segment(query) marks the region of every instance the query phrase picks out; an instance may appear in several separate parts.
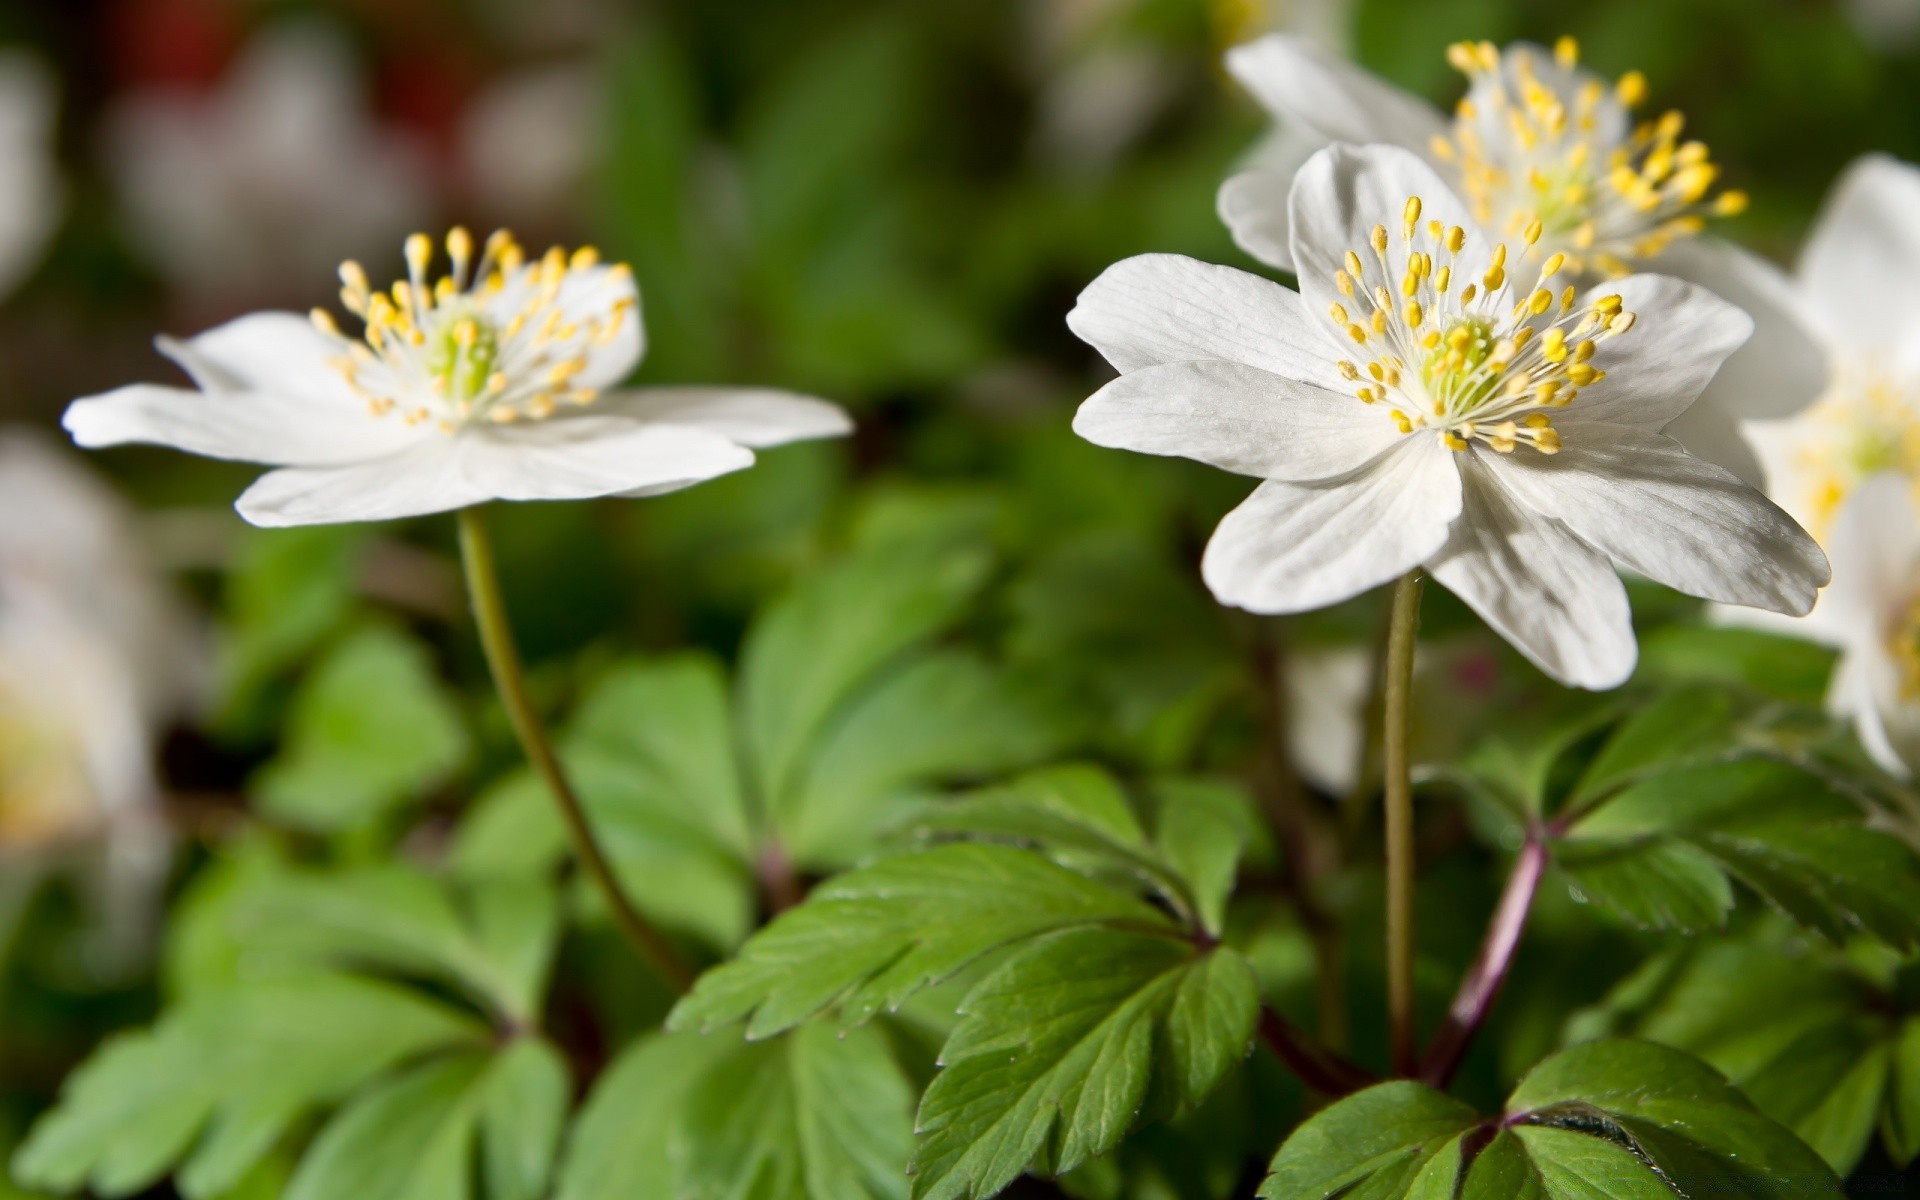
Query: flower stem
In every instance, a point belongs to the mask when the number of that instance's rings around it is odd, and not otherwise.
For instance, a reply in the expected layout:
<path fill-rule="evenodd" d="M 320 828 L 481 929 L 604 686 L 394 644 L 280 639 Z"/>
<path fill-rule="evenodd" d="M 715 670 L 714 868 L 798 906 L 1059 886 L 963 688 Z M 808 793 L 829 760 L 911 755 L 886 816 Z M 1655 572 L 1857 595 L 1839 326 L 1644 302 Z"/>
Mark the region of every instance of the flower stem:
<path fill-rule="evenodd" d="M 635 951 L 678 991 L 685 992 L 693 982 L 693 973 L 665 937 L 634 907 L 621 888 L 527 694 L 523 668 L 502 595 L 492 547 L 483 518 L 476 507 L 458 511 L 458 529 L 466 581 L 481 643 L 497 690 L 526 758 L 547 786 L 556 803 L 578 859 L 606 901 L 618 927 Z"/>
<path fill-rule="evenodd" d="M 1317 1043 L 1269 1007 L 1262 1007 L 1258 1020 L 1258 1034 L 1277 1058 L 1307 1086 L 1327 1097 L 1337 1099 L 1363 1089 L 1377 1082 L 1365 1070 Z"/>
<path fill-rule="evenodd" d="M 1421 1077 L 1437 1088 L 1450 1082 L 1471 1043 L 1488 1016 L 1511 969 L 1544 874 L 1548 856 L 1544 840 L 1531 834 L 1519 852 L 1501 899 L 1490 922 L 1480 952 L 1460 986 L 1444 1024 L 1428 1050 Z"/>
<path fill-rule="evenodd" d="M 1386 836 L 1388 1005 L 1393 1063 L 1396 1073 L 1411 1077 L 1418 1069 L 1414 983 L 1414 823 L 1410 761 L 1411 694 L 1422 579 L 1417 568 L 1398 581 L 1393 595 L 1383 688 L 1383 740 Z"/>

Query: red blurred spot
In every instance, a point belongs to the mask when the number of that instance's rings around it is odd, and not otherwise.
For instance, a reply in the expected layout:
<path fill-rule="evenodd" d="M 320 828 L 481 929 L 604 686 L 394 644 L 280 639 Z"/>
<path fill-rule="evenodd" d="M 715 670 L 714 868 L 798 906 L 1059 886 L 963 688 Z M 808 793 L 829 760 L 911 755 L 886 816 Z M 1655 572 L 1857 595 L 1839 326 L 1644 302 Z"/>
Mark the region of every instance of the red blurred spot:
<path fill-rule="evenodd" d="M 107 8 L 106 37 L 108 54 L 115 79 L 123 86 L 165 85 L 208 88 L 218 80 L 237 51 L 242 35 L 241 17 L 230 0 L 116 0 Z"/>

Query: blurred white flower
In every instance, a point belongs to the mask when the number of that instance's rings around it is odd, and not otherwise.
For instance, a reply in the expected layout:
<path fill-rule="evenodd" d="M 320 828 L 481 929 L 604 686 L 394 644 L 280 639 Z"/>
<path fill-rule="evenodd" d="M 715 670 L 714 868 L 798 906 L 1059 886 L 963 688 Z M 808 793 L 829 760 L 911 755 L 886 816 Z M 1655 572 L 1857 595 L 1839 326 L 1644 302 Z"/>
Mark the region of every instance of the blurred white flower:
<path fill-rule="evenodd" d="M 1920 513 L 1909 497 L 1910 482 L 1894 474 L 1881 474 L 1861 484 L 1840 509 L 1828 539 L 1835 579 L 1813 614 L 1797 624 L 1797 631 L 1842 651 L 1827 696 L 1831 710 L 1852 721 L 1865 749 L 1887 771 L 1906 778 L 1920 762 Z"/>
<path fill-rule="evenodd" d="M 50 72 L 42 63 L 22 52 L 0 53 L 0 295 L 12 290 L 37 263 L 58 221 L 62 192 L 53 157 L 53 139 L 56 110 L 56 88 Z"/>
<path fill-rule="evenodd" d="M 1877 154 L 1854 162 L 1833 189 L 1803 253 L 1795 282 L 1804 311 L 1827 345 L 1833 375 L 1826 391 L 1811 409 L 1785 421 L 1749 421 L 1742 427 L 1764 467 L 1768 493 L 1817 537 L 1825 541 L 1841 508 L 1863 481 L 1882 472 L 1898 472 L 1920 504 L 1920 169 Z"/>
<path fill-rule="evenodd" d="M 107 116 L 104 150 L 130 235 L 170 282 L 200 300 L 241 299 L 273 294 L 292 280 L 314 277 L 363 244 L 396 240 L 421 223 L 432 203 L 426 153 L 407 135 L 379 124 L 368 113 L 360 75 L 348 46 L 319 26 L 296 25 L 263 34 L 252 43 L 217 90 L 207 93 L 161 89 L 126 96 Z"/>
<path fill-rule="evenodd" d="M 0 871 L 31 875 L 75 859 L 102 877 L 109 929 L 128 935 L 146 924 L 147 902 L 166 868 L 167 848 L 155 762 L 156 740 L 167 724 L 197 702 L 206 664 L 202 641 L 146 558 L 132 513 L 117 496 L 36 433 L 0 430 L 0 509 L 15 515 L 0 527 Z"/>
<path fill-rule="evenodd" d="M 250 315 L 182 343 L 163 340 L 160 347 L 191 374 L 201 390 L 137 384 L 71 404 L 64 424 L 83 447 L 147 441 L 213 457 L 278 465 L 242 495 L 236 507 L 253 524 L 271 526 L 382 520 L 453 510 L 491 500 L 553 500 L 660 494 L 750 466 L 754 447 L 846 433 L 846 414 L 827 402 L 766 389 L 661 387 L 603 393 L 633 371 L 644 349 L 637 290 L 626 266 L 602 266 L 590 249 L 568 256 L 557 247 L 533 264 L 505 232 L 490 238 L 476 263 L 471 238 L 458 228 L 447 237 L 448 274 L 432 279 L 433 244 L 420 233 L 407 239 L 408 278 L 375 293 L 356 262 L 342 266 L 343 302 L 366 325 L 363 338 L 347 338 L 324 309 L 307 319 L 281 312 Z"/>
<path fill-rule="evenodd" d="M 1142 0 L 1037 0 L 1029 7 L 1032 72 L 1040 84 L 1035 141 L 1038 162 L 1085 174 L 1107 168 L 1145 133 L 1177 94 L 1187 65 L 1173 47 L 1154 35 L 1155 22 L 1138 18 Z M 1265 33 L 1281 31 L 1306 38 L 1332 52 L 1345 52 L 1352 0 L 1206 0 L 1204 7 L 1218 45 L 1225 46 Z M 1320 144 L 1283 127 L 1252 156 L 1261 165 L 1287 164 L 1295 168 Z"/>
<path fill-rule="evenodd" d="M 1357 784 L 1368 732 L 1366 709 L 1373 687 L 1375 656 L 1358 645 L 1303 646 L 1286 655 L 1283 680 L 1289 757 L 1303 781 L 1329 795 L 1345 795 Z"/>
<path fill-rule="evenodd" d="M 1894 50 L 1911 48 L 1920 37 L 1920 0 L 1842 0 L 1842 7 L 1858 30 L 1874 46 Z"/>
<path fill-rule="evenodd" d="M 601 81 L 589 63 L 575 61 L 531 69 L 497 79 L 471 101 L 462 118 L 458 136 L 465 189 L 479 213 L 491 222 L 540 228 L 565 227 L 580 220 L 582 187 L 603 156 L 605 130 L 601 119 Z"/>
<path fill-rule="evenodd" d="M 1764 260 L 1722 239 L 1699 236 L 1710 216 L 1743 210 L 1747 198 L 1737 190 L 1714 193 L 1720 173 L 1702 142 L 1682 139 L 1684 120 L 1677 111 L 1637 124 L 1631 113 L 1646 95 L 1646 80 L 1634 71 L 1612 84 L 1580 66 L 1573 39 L 1562 39 L 1553 52 L 1525 43 L 1500 52 L 1489 43 L 1460 43 L 1449 57 L 1470 79 L 1469 89 L 1451 121 L 1427 102 L 1296 37 L 1275 35 L 1238 47 L 1228 54 L 1229 69 L 1277 119 L 1324 142 L 1393 144 L 1419 153 L 1467 199 L 1474 218 L 1492 236 L 1513 239 L 1537 225 L 1538 237 L 1522 256 L 1530 267 L 1562 254 L 1569 272 L 1590 281 L 1645 269 L 1697 282 L 1751 314 L 1757 331 L 1669 431 L 1691 451 L 1756 483 L 1761 472 L 1736 431 L 1738 419 L 1785 417 L 1810 403 L 1826 381 L 1818 344 L 1802 326 L 1782 274 Z M 1244 250 L 1270 265 L 1289 271 L 1287 196 L 1292 164 L 1266 163 L 1227 179 L 1218 195 L 1219 212 Z"/>
<path fill-rule="evenodd" d="M 1508 279 L 1509 244 L 1490 244 L 1464 204 L 1420 157 L 1396 147 L 1334 145 L 1311 158 L 1292 188 L 1289 227 L 1301 293 L 1249 274 L 1168 254 L 1137 257 L 1113 266 L 1084 292 L 1068 323 L 1123 373 L 1080 407 L 1074 429 L 1096 444 L 1187 457 L 1265 480 L 1217 529 L 1202 560 L 1203 577 L 1220 601 L 1265 614 L 1322 608 L 1423 566 L 1549 675 L 1573 685 L 1601 689 L 1625 680 L 1637 656 L 1626 597 L 1612 562 L 1693 595 L 1791 613 L 1806 613 L 1829 572 L 1819 548 L 1784 512 L 1729 473 L 1693 457 L 1658 432 L 1684 409 L 1753 327 L 1745 314 L 1692 284 L 1641 274 L 1586 291 L 1548 286 L 1564 265 L 1557 253 L 1525 276 Z M 1514 242 L 1521 258 L 1536 229 Z"/>

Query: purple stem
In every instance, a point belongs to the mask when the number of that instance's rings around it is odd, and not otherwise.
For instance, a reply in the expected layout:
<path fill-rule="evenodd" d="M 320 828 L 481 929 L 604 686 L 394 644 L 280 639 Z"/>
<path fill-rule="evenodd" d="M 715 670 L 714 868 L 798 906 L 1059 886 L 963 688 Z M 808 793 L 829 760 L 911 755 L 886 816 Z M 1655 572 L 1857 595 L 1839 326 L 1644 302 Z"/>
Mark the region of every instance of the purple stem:
<path fill-rule="evenodd" d="M 1378 1081 L 1365 1070 L 1319 1044 L 1269 1007 L 1263 1007 L 1259 1015 L 1258 1034 L 1281 1062 L 1311 1089 L 1331 1098 L 1340 1098 L 1370 1086 Z"/>
<path fill-rule="evenodd" d="M 1463 980 L 1443 1024 L 1426 1054 L 1420 1077 L 1434 1087 L 1444 1087 L 1451 1081 L 1472 1041 L 1487 1018 L 1509 974 L 1549 860 L 1546 845 L 1537 834 L 1530 834 L 1516 859 L 1503 894 L 1491 920 L 1479 954 Z"/>

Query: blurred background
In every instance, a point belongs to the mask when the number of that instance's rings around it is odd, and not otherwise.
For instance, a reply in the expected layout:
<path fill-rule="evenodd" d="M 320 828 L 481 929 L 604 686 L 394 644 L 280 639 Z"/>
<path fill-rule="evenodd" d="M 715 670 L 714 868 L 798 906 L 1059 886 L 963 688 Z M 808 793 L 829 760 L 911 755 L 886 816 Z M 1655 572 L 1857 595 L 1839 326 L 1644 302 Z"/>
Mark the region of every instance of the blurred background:
<path fill-rule="evenodd" d="M 446 810 L 513 756 L 464 632 L 447 524 L 260 534 L 229 508 L 254 470 L 154 450 L 48 458 L 67 401 L 131 381 L 175 378 L 151 343 L 261 308 L 331 305 L 341 258 L 393 276 L 408 231 L 510 225 L 528 245 L 591 243 L 637 270 L 651 346 L 642 380 L 770 383 L 842 401 L 861 423 L 851 443 L 781 449 L 754 471 L 647 504 L 521 506 L 497 516 L 512 605 L 540 685 L 560 697 L 609 649 L 699 644 L 730 654 L 756 604 L 846 541 L 961 526 L 996 546 L 1000 581 L 973 634 L 1071 693 L 1087 745 L 1168 765 L 1209 761 L 1221 697 L 1236 688 L 1246 630 L 1201 592 L 1190 565 L 1213 522 L 1245 485 L 1201 467 L 1092 450 L 1070 436 L 1069 415 L 1105 370 L 1062 322 L 1077 290 L 1114 259 L 1169 250 L 1251 268 L 1214 217 L 1214 188 L 1267 128 L 1219 67 L 1222 50 L 1275 28 L 1308 34 L 1442 103 L 1458 94 L 1442 51 L 1451 40 L 1577 37 L 1598 71 L 1644 70 L 1655 106 L 1679 108 L 1754 204 L 1728 231 L 1784 262 L 1843 164 L 1868 149 L 1920 161 L 1920 0 L 661 0 L 0 0 L 0 601 L 0 1153 L 98 1038 L 153 1013 L 164 906 L 190 903 L 197 867 L 250 819 L 249 790 L 284 824 L 316 823 L 305 796 L 363 795 L 377 816 L 395 791 Z M 329 702 L 299 682 L 372 613 L 410 639 L 339 666 L 447 709 L 479 732 L 412 714 L 427 737 L 351 778 L 299 778 L 283 735 Z M 1377 620 L 1366 602 L 1301 623 L 1300 638 L 1358 642 Z M 1455 681 L 1492 688 L 1482 662 Z"/>

